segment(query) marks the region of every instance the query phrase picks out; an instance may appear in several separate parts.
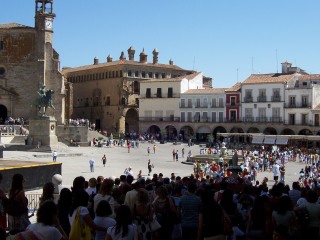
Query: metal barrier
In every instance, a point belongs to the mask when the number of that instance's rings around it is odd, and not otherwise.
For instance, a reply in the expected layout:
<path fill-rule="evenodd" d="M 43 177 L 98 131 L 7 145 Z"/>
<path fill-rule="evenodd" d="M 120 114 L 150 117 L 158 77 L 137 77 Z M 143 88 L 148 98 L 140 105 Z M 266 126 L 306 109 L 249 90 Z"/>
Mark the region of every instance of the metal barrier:
<path fill-rule="evenodd" d="M 28 200 L 28 205 L 29 213 L 33 213 L 37 211 L 39 207 L 40 198 L 42 194 L 29 194 L 27 193 L 25 194 Z"/>

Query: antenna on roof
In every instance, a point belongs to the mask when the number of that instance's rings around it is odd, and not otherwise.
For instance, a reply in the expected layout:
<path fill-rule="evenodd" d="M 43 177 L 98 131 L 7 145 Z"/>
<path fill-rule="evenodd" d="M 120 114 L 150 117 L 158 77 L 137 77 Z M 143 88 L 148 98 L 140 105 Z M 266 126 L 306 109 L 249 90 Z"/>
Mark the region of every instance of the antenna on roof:
<path fill-rule="evenodd" d="M 253 60 L 253 56 L 252 58 L 252 75 L 254 72 L 254 67 Z"/>
<path fill-rule="evenodd" d="M 236 69 L 237 73 L 237 82 L 239 82 L 238 79 L 238 71 L 239 69 L 238 68 Z"/>
<path fill-rule="evenodd" d="M 191 70 L 194 70 L 195 62 L 195 57 L 194 55 L 193 64 L 193 69 Z"/>
<path fill-rule="evenodd" d="M 278 72 L 278 59 L 277 48 L 276 50 L 276 64 L 277 74 Z"/>

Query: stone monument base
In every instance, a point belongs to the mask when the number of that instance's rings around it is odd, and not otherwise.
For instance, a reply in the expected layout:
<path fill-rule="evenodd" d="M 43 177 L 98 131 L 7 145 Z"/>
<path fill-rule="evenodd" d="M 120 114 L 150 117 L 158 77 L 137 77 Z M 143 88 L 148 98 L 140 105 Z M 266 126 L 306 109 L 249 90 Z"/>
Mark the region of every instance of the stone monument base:
<path fill-rule="evenodd" d="M 38 117 L 29 121 L 29 129 L 28 144 L 33 145 L 38 145 L 38 144 L 46 146 L 56 145 L 58 143 L 58 139 L 56 135 L 56 121 L 54 117 L 44 116 L 40 117 Z"/>

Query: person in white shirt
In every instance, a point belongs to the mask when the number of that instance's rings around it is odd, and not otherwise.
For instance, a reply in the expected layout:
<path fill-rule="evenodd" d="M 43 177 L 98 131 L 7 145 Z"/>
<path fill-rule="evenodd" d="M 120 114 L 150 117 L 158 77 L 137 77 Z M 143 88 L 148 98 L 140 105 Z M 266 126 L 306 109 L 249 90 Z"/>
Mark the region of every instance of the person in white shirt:
<path fill-rule="evenodd" d="M 127 177 L 129 175 L 133 176 L 133 172 L 131 167 L 130 166 L 124 170 L 124 173 Z"/>
<path fill-rule="evenodd" d="M 276 163 L 273 165 L 273 169 L 274 181 L 277 182 L 278 182 L 279 177 L 280 173 L 280 167 L 278 163 Z"/>
<path fill-rule="evenodd" d="M 90 171 L 93 172 L 94 172 L 94 166 L 95 160 L 94 159 L 90 159 L 89 161 L 90 167 Z"/>
<path fill-rule="evenodd" d="M 54 150 L 52 154 L 53 158 L 53 162 L 56 162 L 57 156 L 58 155 L 56 151 Z"/>

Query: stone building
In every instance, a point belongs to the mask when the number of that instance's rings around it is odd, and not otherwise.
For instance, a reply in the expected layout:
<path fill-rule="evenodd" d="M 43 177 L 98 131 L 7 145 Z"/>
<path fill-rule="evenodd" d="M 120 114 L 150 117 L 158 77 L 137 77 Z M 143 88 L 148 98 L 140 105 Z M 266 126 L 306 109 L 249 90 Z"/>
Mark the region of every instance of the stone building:
<path fill-rule="evenodd" d="M 139 107 L 140 85 L 141 81 L 147 81 L 153 79 L 164 80 L 194 73 L 195 71 L 183 69 L 174 64 L 171 59 L 168 64 L 162 64 L 158 63 L 158 50 L 154 48 L 153 53 L 152 61 L 149 63 L 147 53 L 143 50 L 139 55 L 139 61 L 135 60 L 135 50 L 131 46 L 128 50 L 128 60 L 123 51 L 121 54 L 119 60 L 113 61 L 113 57 L 109 55 L 106 62 L 100 63 L 98 57 L 95 57 L 92 65 L 83 66 L 74 68 L 63 68 L 62 72 L 67 81 L 72 84 L 74 94 L 73 99 L 73 118 L 85 118 L 96 124 L 94 128 L 103 130 L 114 134 L 139 132 L 139 116 L 138 111 Z M 204 83 L 211 86 L 211 78 L 204 78 Z"/>
<path fill-rule="evenodd" d="M 34 103 L 39 96 L 37 92 L 40 86 L 44 85 L 48 89 L 53 90 L 54 94 L 52 99 L 55 110 L 49 109 L 46 114 L 55 116 L 58 124 L 64 123 L 65 115 L 65 86 L 63 77 L 59 69 L 59 54 L 53 49 L 53 22 L 56 15 L 53 11 L 53 0 L 35 0 L 35 26 L 31 27 L 16 23 L 10 23 L 0 24 L 0 116 L 3 121 L 8 116 L 15 117 L 21 117 L 28 119 L 35 117 L 37 113 Z"/>

